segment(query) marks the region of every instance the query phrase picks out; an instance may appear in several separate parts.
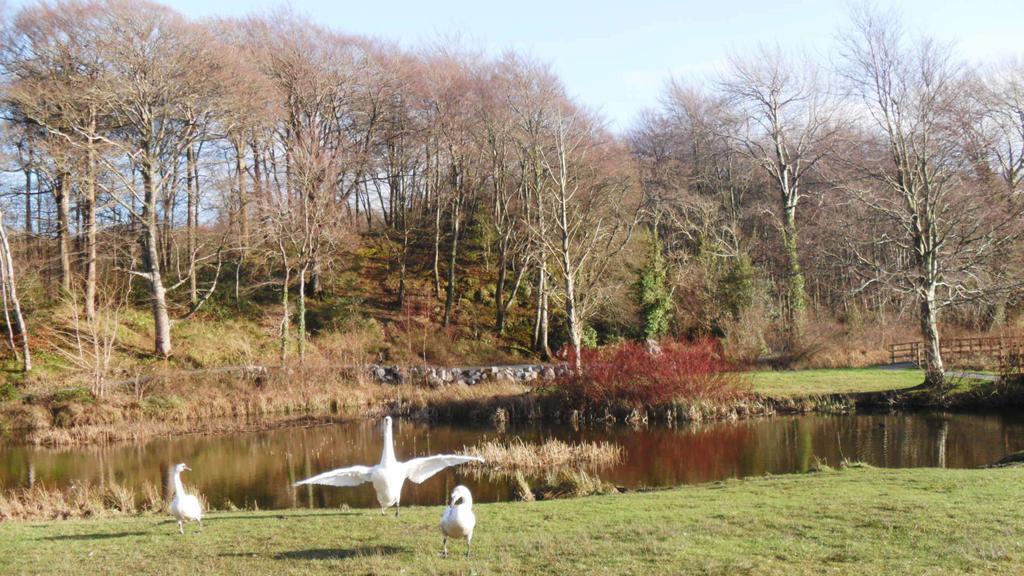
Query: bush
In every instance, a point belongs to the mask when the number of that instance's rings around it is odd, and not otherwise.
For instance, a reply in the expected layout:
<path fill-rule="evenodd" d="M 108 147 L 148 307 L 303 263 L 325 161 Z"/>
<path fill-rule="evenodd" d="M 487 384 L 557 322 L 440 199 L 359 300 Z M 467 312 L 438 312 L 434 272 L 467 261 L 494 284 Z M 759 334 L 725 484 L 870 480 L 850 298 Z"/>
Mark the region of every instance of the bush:
<path fill-rule="evenodd" d="M 645 346 L 635 342 L 627 342 L 599 349 L 584 349 L 581 354 L 582 373 L 569 373 L 558 377 L 555 381 L 556 389 L 570 406 L 578 408 L 598 408 L 624 403 L 635 408 L 652 407 L 678 401 L 721 401 L 737 397 L 742 393 L 741 378 L 723 358 L 720 345 L 717 341 L 707 340 L 692 343 L 680 342 L 662 342 L 660 353 L 649 351 Z"/>
<path fill-rule="evenodd" d="M 634 297 L 641 311 L 643 322 L 642 331 L 645 339 L 659 339 L 668 333 L 671 319 L 672 301 L 672 295 L 668 285 L 668 268 L 663 256 L 661 244 L 656 235 L 652 235 L 652 243 L 648 263 L 639 271 L 634 287 Z"/>

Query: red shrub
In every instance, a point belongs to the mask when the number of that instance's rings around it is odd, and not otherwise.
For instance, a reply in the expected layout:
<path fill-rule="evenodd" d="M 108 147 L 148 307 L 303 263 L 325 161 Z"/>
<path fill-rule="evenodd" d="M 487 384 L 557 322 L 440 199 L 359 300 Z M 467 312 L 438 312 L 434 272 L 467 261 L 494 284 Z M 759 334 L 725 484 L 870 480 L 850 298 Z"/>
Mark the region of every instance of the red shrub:
<path fill-rule="evenodd" d="M 741 393 L 742 379 L 723 358 L 720 344 L 712 339 L 693 343 L 679 342 L 665 342 L 661 344 L 662 354 L 651 354 L 643 344 L 628 342 L 598 349 L 585 349 L 581 355 L 582 374 L 570 373 L 560 376 L 554 383 L 570 405 L 581 408 L 593 408 L 625 403 L 637 408 L 657 406 L 675 401 L 688 401 L 699 400 L 720 401 L 735 397 Z"/>

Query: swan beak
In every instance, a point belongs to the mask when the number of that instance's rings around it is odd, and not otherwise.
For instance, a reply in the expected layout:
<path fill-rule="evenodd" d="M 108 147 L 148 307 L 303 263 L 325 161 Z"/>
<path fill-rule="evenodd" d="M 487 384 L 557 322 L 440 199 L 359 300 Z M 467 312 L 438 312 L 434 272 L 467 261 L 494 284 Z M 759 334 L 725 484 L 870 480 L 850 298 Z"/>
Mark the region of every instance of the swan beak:
<path fill-rule="evenodd" d="M 184 468 L 185 471 L 192 471 L 192 469 L 186 465 Z"/>

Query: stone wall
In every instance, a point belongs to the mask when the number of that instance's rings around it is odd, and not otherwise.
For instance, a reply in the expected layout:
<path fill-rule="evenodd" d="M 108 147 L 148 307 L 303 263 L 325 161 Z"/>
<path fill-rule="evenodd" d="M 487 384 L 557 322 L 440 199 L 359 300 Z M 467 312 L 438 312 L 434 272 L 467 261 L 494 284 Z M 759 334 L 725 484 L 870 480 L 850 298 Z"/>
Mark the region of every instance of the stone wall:
<path fill-rule="evenodd" d="M 557 375 L 565 372 L 569 368 L 564 364 L 521 364 L 474 367 L 451 367 L 417 366 L 407 367 L 372 365 L 369 370 L 371 376 L 380 383 L 394 385 L 405 383 L 423 383 L 434 386 L 459 385 L 474 385 L 481 382 L 503 380 L 523 383 L 539 380 L 552 381 Z"/>

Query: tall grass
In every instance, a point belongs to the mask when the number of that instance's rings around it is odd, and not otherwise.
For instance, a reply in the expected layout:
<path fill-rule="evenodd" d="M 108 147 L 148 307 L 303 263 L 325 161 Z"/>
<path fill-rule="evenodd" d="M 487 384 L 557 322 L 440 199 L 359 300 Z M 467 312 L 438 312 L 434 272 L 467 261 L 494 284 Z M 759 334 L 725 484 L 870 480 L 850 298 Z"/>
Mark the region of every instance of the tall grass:
<path fill-rule="evenodd" d="M 615 464 L 621 461 L 624 455 L 623 447 L 607 442 L 591 442 L 569 443 L 556 439 L 550 439 L 538 444 L 524 442 L 519 438 L 506 442 L 493 440 L 484 442 L 471 447 L 465 447 L 458 453 L 484 458 L 484 466 L 512 470 L 538 470 L 570 466 L 605 466 Z"/>
<path fill-rule="evenodd" d="M 513 492 L 518 500 L 523 501 L 545 500 L 582 497 L 603 494 L 613 494 L 621 492 L 616 486 L 603 480 L 599 476 L 580 469 L 564 468 L 554 471 L 550 471 L 535 479 L 533 487 L 521 472 L 517 472 L 512 480 Z"/>
<path fill-rule="evenodd" d="M 143 497 L 139 498 L 129 487 L 116 483 L 111 483 L 100 486 L 89 484 L 76 484 L 64 489 L 39 485 L 29 488 L 18 488 L 0 491 L 0 520 L 41 520 L 117 516 L 162 511 L 166 506 L 157 489 L 151 485 L 144 486 Z"/>
<path fill-rule="evenodd" d="M 21 520 L 56 520 L 60 519 L 127 516 L 143 514 L 161 514 L 166 512 L 168 503 L 161 494 L 160 488 L 149 482 L 143 483 L 138 492 L 127 486 L 116 482 L 100 484 L 75 483 L 63 489 L 39 484 L 31 487 L 0 490 L 0 521 Z M 204 510 L 209 510 L 209 505 L 204 495 L 196 493 Z"/>

